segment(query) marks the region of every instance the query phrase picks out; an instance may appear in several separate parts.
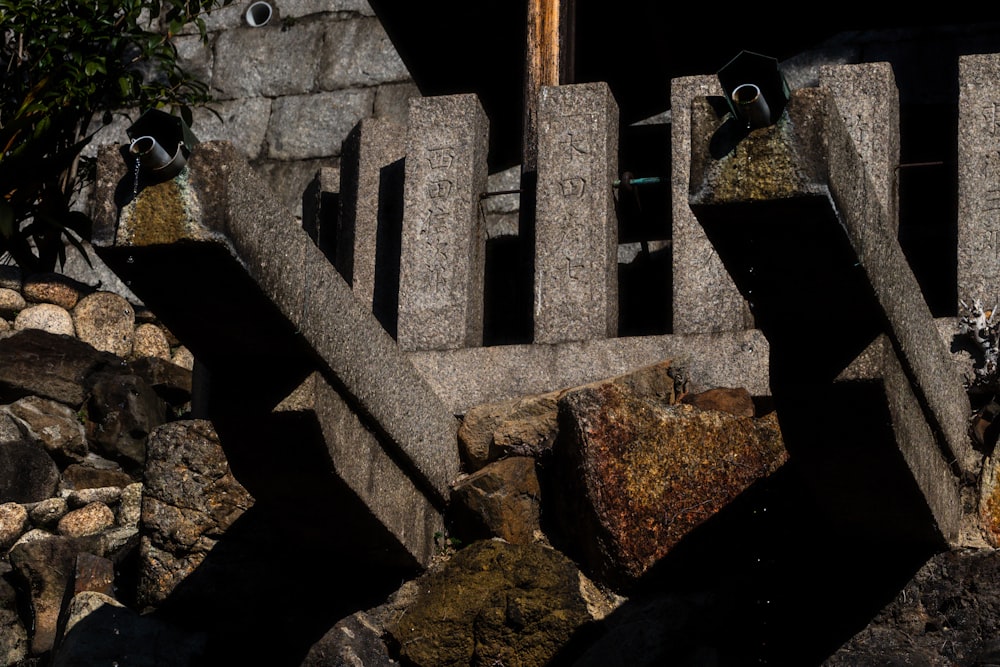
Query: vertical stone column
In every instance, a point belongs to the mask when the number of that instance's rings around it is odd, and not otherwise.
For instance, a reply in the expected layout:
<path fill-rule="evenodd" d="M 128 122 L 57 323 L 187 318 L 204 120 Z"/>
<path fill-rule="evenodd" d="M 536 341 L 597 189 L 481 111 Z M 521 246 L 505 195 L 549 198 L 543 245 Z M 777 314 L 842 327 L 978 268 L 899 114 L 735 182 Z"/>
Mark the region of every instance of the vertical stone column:
<path fill-rule="evenodd" d="M 875 188 L 876 197 L 885 210 L 885 217 L 894 232 L 898 232 L 898 190 L 897 167 L 900 155 L 899 124 L 899 94 L 891 64 L 884 62 L 852 65 L 826 66 L 820 68 L 819 84 L 833 93 L 837 107 L 860 154 Z"/>
<path fill-rule="evenodd" d="M 377 277 L 389 272 L 389 266 L 377 266 L 377 256 L 387 265 L 397 266 L 399 258 L 399 238 L 402 214 L 403 179 L 402 168 L 406 150 L 406 127 L 400 123 L 386 119 L 367 118 L 359 122 L 343 143 L 341 154 L 341 181 L 335 264 L 340 272 L 351 285 L 355 295 L 367 308 L 371 308 L 386 329 L 395 334 L 396 300 L 391 298 L 391 313 L 380 307 L 386 299 L 377 294 Z M 398 292 L 398 278 L 396 278 L 384 291 Z M 378 284 L 379 294 L 384 287 Z"/>
<path fill-rule="evenodd" d="M 672 211 L 673 291 L 672 310 L 672 333 L 687 334 L 745 330 L 753 327 L 753 318 L 745 301 L 689 206 L 691 154 L 691 105 L 694 98 L 724 94 L 716 76 L 696 76 L 675 79 L 671 81 Z"/>
<path fill-rule="evenodd" d="M 618 167 L 618 107 L 606 83 L 542 87 L 539 103 L 538 130 L 536 233 L 535 249 L 534 342 L 543 344 L 614 337 L 617 333 L 618 306 L 617 283 L 617 224 L 612 190 Z"/>
<path fill-rule="evenodd" d="M 404 213 L 401 249 L 397 342 L 405 350 L 454 349 L 481 345 L 482 340 L 485 233 L 479 202 L 486 186 L 488 138 L 488 120 L 475 94 L 410 99 L 404 194 Z"/>
<path fill-rule="evenodd" d="M 959 61 L 958 178 L 957 271 L 958 298 L 971 305 L 972 299 L 980 299 L 987 309 L 1000 302 L 1000 98 L 996 84 L 1000 76 L 1000 54 L 964 55 Z"/>

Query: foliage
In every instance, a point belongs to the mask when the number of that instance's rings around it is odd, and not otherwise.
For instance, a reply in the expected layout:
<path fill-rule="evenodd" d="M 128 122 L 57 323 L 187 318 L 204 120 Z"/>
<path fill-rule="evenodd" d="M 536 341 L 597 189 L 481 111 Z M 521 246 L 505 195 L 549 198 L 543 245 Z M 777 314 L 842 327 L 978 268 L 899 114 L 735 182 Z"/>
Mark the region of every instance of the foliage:
<path fill-rule="evenodd" d="M 70 230 L 86 238 L 91 221 L 73 208 L 82 187 L 92 178 L 93 164 L 81 158 L 81 152 L 99 128 L 111 122 L 114 114 L 129 109 L 167 108 L 177 112 L 190 124 L 191 108 L 210 100 L 208 86 L 182 69 L 173 39 L 185 26 L 195 24 L 205 40 L 203 14 L 232 0 L 0 0 L 0 227 L 0 256 L 8 254 L 26 271 L 49 270 L 64 259 L 65 239 L 82 249 Z"/>

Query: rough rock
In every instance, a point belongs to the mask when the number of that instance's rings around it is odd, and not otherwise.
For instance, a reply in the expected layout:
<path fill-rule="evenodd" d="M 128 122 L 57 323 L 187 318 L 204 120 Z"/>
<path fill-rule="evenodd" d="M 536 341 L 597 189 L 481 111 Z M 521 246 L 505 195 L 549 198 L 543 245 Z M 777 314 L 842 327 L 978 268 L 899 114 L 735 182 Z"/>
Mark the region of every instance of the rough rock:
<path fill-rule="evenodd" d="M 72 309 L 78 302 L 82 293 L 87 290 L 86 286 L 61 274 L 51 273 L 42 273 L 29 276 L 24 280 L 21 293 L 28 302 L 54 304 L 68 311 Z"/>
<path fill-rule="evenodd" d="M 234 479 L 214 428 L 209 422 L 196 420 L 170 423 L 155 430 L 149 438 L 141 519 L 145 531 L 141 541 L 139 597 L 146 604 L 155 605 L 163 601 L 179 583 L 199 565 L 221 536 L 253 503 L 253 497 Z"/>
<path fill-rule="evenodd" d="M 72 464 L 63 470 L 61 483 L 61 487 L 66 490 L 109 487 L 114 486 L 122 488 L 136 481 L 132 477 L 123 471 L 119 465 L 95 456 L 89 456 L 83 464 Z"/>
<path fill-rule="evenodd" d="M 456 534 L 478 538 L 499 537 L 512 544 L 531 544 L 540 530 L 539 520 L 541 491 L 535 468 L 535 459 L 530 457 L 513 457 L 492 463 L 456 483 L 452 493 L 453 530 Z"/>
<path fill-rule="evenodd" d="M 112 292 L 96 292 L 85 297 L 73 308 L 72 316 L 78 338 L 99 350 L 111 353 L 122 358 L 128 358 L 132 354 L 135 325 L 135 314 L 133 306 L 123 297 Z"/>
<path fill-rule="evenodd" d="M 151 357 L 169 361 L 170 357 L 170 346 L 166 335 L 160 327 L 150 322 L 137 325 L 134 331 L 132 351 L 130 357 L 136 359 Z"/>
<path fill-rule="evenodd" d="M 81 537 L 97 534 L 113 525 L 115 520 L 114 514 L 108 506 L 100 502 L 93 502 L 81 508 L 70 511 L 59 520 L 56 531 L 61 535 L 68 537 Z"/>
<path fill-rule="evenodd" d="M 41 330 L 32 329 L 19 332 L 0 340 L 0 400 L 10 402 L 27 395 L 35 395 L 55 400 L 75 408 L 81 407 L 85 396 L 83 385 L 90 375 L 101 369 L 119 367 L 125 362 L 115 356 L 98 351 L 88 344 L 71 337 L 55 335 Z"/>
<path fill-rule="evenodd" d="M 27 307 L 16 316 L 13 324 L 15 330 L 21 330 L 38 329 L 52 334 L 71 336 L 75 335 L 75 331 L 72 317 L 67 310 L 54 304 L 43 303 Z"/>
<path fill-rule="evenodd" d="M 133 361 L 130 365 L 132 371 L 150 385 L 159 396 L 170 405 L 175 406 L 183 405 L 191 400 L 192 384 L 192 370 L 188 367 L 183 367 L 173 363 L 168 354 L 167 358 L 151 357 L 146 357 Z"/>
<path fill-rule="evenodd" d="M 757 420 L 715 411 L 702 411 L 688 404 L 668 405 L 638 397 L 628 386 L 613 381 L 589 385 L 566 393 L 559 401 L 560 435 L 553 452 L 554 480 L 554 525 L 574 526 L 563 536 L 569 548 L 603 582 L 616 588 L 627 588 L 690 531 L 720 510 L 749 486 L 775 471 L 787 458 L 775 414 Z"/>
<path fill-rule="evenodd" d="M 592 619 L 580 591 L 579 573 L 573 563 L 554 550 L 538 545 L 511 545 L 498 540 L 479 541 L 457 552 L 440 570 L 420 578 L 417 599 L 387 629 L 404 663 L 418 666 L 516 664 L 525 667 L 547 665 L 575 632 Z"/>
<path fill-rule="evenodd" d="M 19 292 L 15 290 L 6 288 L 0 288 L 0 316 L 7 317 L 12 317 L 25 308 L 27 304 L 25 300 Z"/>
<path fill-rule="evenodd" d="M 74 410 L 65 405 L 52 400 L 33 396 L 25 396 L 7 407 L 7 411 L 15 418 L 25 438 L 42 445 L 53 458 L 64 463 L 83 460 L 87 453 L 88 449 L 84 427 Z"/>
<path fill-rule="evenodd" d="M 21 581 L 25 582 L 30 603 L 34 628 L 31 638 L 31 654 L 40 654 L 51 650 L 57 635 L 58 620 L 65 593 L 72 577 L 78 550 L 76 544 L 69 538 L 50 535 L 41 539 L 21 540 L 10 550 L 10 562 Z"/>
<path fill-rule="evenodd" d="M 92 487 L 84 489 L 70 490 L 66 495 L 66 499 L 68 506 L 72 509 L 78 509 L 95 502 L 99 502 L 109 506 L 117 504 L 120 501 L 122 490 L 119 486 L 108 486 L 106 487 Z"/>
<path fill-rule="evenodd" d="M 9 502 L 0 504 L 0 552 L 6 552 L 28 528 L 28 512 L 21 504 Z"/>
<path fill-rule="evenodd" d="M 113 598 L 99 592 L 85 591 L 74 596 L 68 606 L 66 629 L 52 660 L 53 667 L 68 667 L 78 665 L 127 665 L 139 667 L 156 667 L 160 665 L 183 666 L 202 664 L 206 642 L 205 636 L 199 633 L 190 633 L 168 624 L 153 616 L 143 616 L 129 609 Z"/>
<path fill-rule="evenodd" d="M 741 417 L 755 417 L 755 407 L 751 395 L 745 388 L 714 388 L 695 394 L 689 394 L 683 398 L 682 402 L 690 404 L 702 410 L 714 410 L 726 412 Z"/>
<path fill-rule="evenodd" d="M 59 483 L 59 471 L 54 461 L 40 446 L 24 441 L 0 442 L 0 502 L 30 503 L 43 500 L 54 495 Z"/>
<path fill-rule="evenodd" d="M 166 406 L 152 388 L 138 375 L 122 373 L 102 373 L 96 377 L 87 402 L 88 414 L 87 432 L 89 441 L 102 455 L 117 461 L 130 470 L 140 470 L 145 461 L 147 436 L 156 427 L 166 422 Z"/>
<path fill-rule="evenodd" d="M 954 550 L 941 553 L 931 558 L 888 605 L 875 616 L 870 623 L 824 662 L 825 667 L 854 667 L 860 665 L 926 665 L 932 667 L 958 665 L 986 667 L 1000 663 L 1000 644 L 996 636 L 996 628 L 1000 626 L 1000 554 L 993 550 Z"/>
<path fill-rule="evenodd" d="M 58 522 L 69 510 L 68 504 L 64 498 L 58 497 L 53 497 L 41 501 L 33 505 L 29 511 L 29 517 L 33 525 L 45 529 L 54 530 Z"/>
<path fill-rule="evenodd" d="M 381 629 L 365 612 L 357 612 L 339 622 L 311 647 L 300 667 L 388 667 L 398 665 L 390 656 L 381 635 Z"/>
<path fill-rule="evenodd" d="M 21 621 L 17 609 L 17 591 L 6 579 L 11 567 L 4 562 L 0 562 L 0 665 L 16 665 L 27 656 L 29 645 L 27 632 Z"/>

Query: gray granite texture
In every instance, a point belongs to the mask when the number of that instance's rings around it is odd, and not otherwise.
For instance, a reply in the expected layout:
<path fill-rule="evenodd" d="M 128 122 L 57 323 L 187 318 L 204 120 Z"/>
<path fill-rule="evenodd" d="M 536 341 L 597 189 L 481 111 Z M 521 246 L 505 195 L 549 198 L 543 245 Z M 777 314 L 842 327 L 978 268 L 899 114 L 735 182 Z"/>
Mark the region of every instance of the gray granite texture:
<path fill-rule="evenodd" d="M 481 345 L 483 330 L 483 295 L 485 256 L 485 222 L 480 211 L 480 196 L 486 189 L 489 122 L 475 95 L 453 95 L 428 98 L 413 98 L 410 104 L 404 191 L 404 210 L 401 252 L 397 342 L 405 350 L 448 349 Z"/>
<path fill-rule="evenodd" d="M 618 228 L 612 185 L 618 174 L 618 107 L 607 84 L 600 82 L 542 88 L 538 112 L 538 173 L 535 241 L 534 306 L 534 342 L 545 344 L 616 336 L 618 322 L 617 260 Z"/>

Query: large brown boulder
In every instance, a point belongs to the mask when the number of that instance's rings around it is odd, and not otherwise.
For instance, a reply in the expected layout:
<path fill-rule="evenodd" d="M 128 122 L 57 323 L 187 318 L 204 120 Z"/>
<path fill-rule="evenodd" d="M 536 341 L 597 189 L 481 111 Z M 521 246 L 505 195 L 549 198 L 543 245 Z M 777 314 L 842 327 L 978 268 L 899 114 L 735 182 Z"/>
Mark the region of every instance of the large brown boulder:
<path fill-rule="evenodd" d="M 620 589 L 628 587 L 684 538 L 688 533 L 724 507 L 755 482 L 771 474 L 788 459 L 775 414 L 757 419 L 643 398 L 627 384 L 603 381 L 567 392 L 559 401 L 559 435 L 552 458 L 554 516 L 548 525 L 573 527 L 561 536 L 569 551 L 603 582 Z"/>

